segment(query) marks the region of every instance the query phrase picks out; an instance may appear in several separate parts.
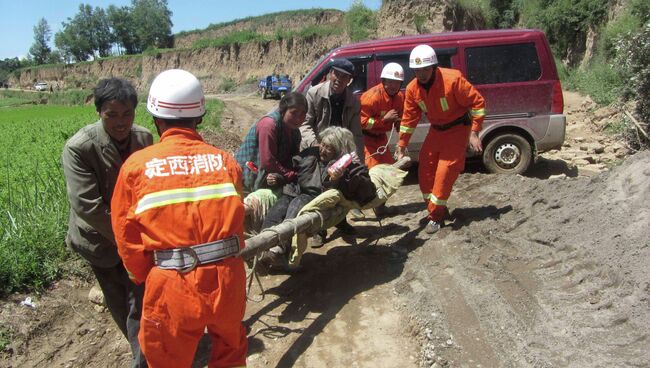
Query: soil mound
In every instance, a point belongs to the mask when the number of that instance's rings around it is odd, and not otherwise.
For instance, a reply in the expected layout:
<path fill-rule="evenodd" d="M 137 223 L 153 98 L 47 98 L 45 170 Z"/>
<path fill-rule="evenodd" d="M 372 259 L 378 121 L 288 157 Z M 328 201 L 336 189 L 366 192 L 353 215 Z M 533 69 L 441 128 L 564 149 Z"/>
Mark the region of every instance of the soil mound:
<path fill-rule="evenodd" d="M 642 152 L 630 157 L 620 166 L 592 177 L 560 178 L 545 180 L 523 177 L 476 174 L 461 175 L 452 197 L 453 221 L 434 238 L 427 239 L 422 232 L 409 242 L 398 239 L 395 243 L 410 252 L 406 272 L 396 286 L 396 291 L 414 303 L 404 305 L 425 341 L 423 351 L 424 363 L 449 362 L 454 366 L 476 363 L 486 366 L 643 366 L 650 360 L 647 342 L 650 325 L 650 275 L 650 238 L 648 234 L 650 217 L 650 152 Z"/>

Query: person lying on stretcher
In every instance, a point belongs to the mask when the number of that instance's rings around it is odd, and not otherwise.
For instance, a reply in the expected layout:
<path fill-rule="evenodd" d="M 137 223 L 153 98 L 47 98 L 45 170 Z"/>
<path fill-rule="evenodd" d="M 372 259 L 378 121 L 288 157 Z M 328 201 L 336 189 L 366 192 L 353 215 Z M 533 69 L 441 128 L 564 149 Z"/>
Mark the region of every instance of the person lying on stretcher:
<path fill-rule="evenodd" d="M 335 126 L 323 130 L 320 135 L 321 139 L 320 145 L 306 148 L 293 158 L 293 166 L 297 171 L 297 182 L 287 184 L 283 187 L 282 194 L 274 206 L 270 208 L 263 222 L 262 229 L 276 225 L 287 219 L 295 218 L 303 207 L 323 192 L 329 189 L 338 189 L 346 200 L 357 202 L 361 206 L 371 202 L 377 195 L 377 189 L 371 180 L 368 169 L 364 164 L 360 162 L 354 153 L 356 149 L 352 133 L 347 129 Z M 262 255 L 260 262 L 268 266 L 286 268 L 289 258 L 290 243 L 284 243 L 270 249 Z M 326 230 L 321 230 L 314 238 L 314 246 L 325 244 Z M 346 154 L 352 156 L 352 160 L 346 166 L 340 167 L 334 164 Z"/>

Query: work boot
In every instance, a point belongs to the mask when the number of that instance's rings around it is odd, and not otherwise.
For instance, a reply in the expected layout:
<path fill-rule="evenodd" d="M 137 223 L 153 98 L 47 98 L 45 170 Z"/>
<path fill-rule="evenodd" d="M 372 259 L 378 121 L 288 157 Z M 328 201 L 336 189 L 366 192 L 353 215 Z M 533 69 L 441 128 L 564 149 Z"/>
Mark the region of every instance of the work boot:
<path fill-rule="evenodd" d="M 425 227 L 425 232 L 428 234 L 434 234 L 439 231 L 441 227 L 441 223 L 436 221 L 430 220 Z"/>
<path fill-rule="evenodd" d="M 380 218 L 387 217 L 395 215 L 396 212 L 394 207 L 388 207 L 384 204 L 380 205 L 374 209 L 376 216 Z"/>
<path fill-rule="evenodd" d="M 348 223 L 346 219 L 344 219 L 336 225 L 336 228 L 344 234 L 347 235 L 354 235 L 356 234 L 356 230 L 353 226 Z"/>
<path fill-rule="evenodd" d="M 321 248 L 326 242 L 326 238 L 327 234 L 326 230 L 321 230 L 312 237 L 312 243 L 311 247 L 314 248 Z"/>

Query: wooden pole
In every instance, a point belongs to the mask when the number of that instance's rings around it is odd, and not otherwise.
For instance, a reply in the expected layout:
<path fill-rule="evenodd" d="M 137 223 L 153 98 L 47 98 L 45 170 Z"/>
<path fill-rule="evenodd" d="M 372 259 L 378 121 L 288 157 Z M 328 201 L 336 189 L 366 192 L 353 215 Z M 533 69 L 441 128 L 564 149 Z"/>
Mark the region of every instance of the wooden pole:
<path fill-rule="evenodd" d="M 263 230 L 258 234 L 245 240 L 246 247 L 240 251 L 239 256 L 245 259 L 252 258 L 255 254 L 269 249 L 281 243 L 286 242 L 291 240 L 294 234 L 299 233 L 314 233 L 321 229 L 322 225 L 330 219 L 336 216 L 342 215 L 344 211 L 342 207 L 338 207 L 317 212 L 310 212 L 299 216 L 293 219 L 287 220 L 277 225 Z"/>
<path fill-rule="evenodd" d="M 240 251 L 239 256 L 245 259 L 251 258 L 258 253 L 269 249 L 283 242 L 290 241 L 295 233 L 315 233 L 320 230 L 323 224 L 328 222 L 329 219 L 342 215 L 344 210 L 341 206 L 335 206 L 337 207 L 317 212 L 310 212 L 299 216 L 293 219 L 286 220 L 279 224 L 261 231 L 260 233 L 245 240 L 246 247 Z M 392 165 L 401 169 L 410 165 L 410 158 L 406 156 Z"/>

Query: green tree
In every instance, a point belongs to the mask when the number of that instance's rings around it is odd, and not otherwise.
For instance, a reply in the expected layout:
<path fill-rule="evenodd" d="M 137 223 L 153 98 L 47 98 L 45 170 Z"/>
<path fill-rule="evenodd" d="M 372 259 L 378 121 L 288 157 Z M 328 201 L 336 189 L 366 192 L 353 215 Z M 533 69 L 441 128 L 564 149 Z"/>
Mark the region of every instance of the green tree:
<path fill-rule="evenodd" d="M 348 34 L 352 42 L 354 42 L 367 39 L 375 35 L 377 28 L 377 21 L 375 15 L 372 10 L 366 7 L 361 0 L 354 0 L 350 8 L 345 15 L 345 22 Z"/>
<path fill-rule="evenodd" d="M 78 13 L 72 18 L 68 18 L 68 22 L 63 22 L 63 29 L 55 35 L 55 45 L 61 52 L 68 61 L 85 61 L 94 55 L 93 48 L 93 43 L 91 34 L 92 20 L 92 7 L 84 4 L 80 4 Z"/>
<path fill-rule="evenodd" d="M 536 0 L 524 3 L 528 10 L 528 26 L 539 28 L 545 31 L 550 43 L 554 49 L 556 55 L 562 58 L 566 57 L 568 51 L 584 38 L 589 27 L 596 27 L 602 24 L 605 19 L 608 6 L 611 0 Z"/>
<path fill-rule="evenodd" d="M 519 20 L 521 3 L 522 0 L 490 0 L 489 2 L 492 10 L 491 19 L 493 25 L 498 28 L 511 28 L 515 26 Z"/>
<path fill-rule="evenodd" d="M 68 18 L 68 22 L 63 22 L 63 30 L 59 32 L 55 35 L 55 44 L 67 60 L 82 61 L 90 59 L 92 57 L 102 57 L 109 56 L 113 41 L 113 36 L 111 33 L 108 18 L 105 11 L 98 7 L 93 9 L 90 5 L 84 4 L 80 4 L 79 11 L 72 19 Z"/>
<path fill-rule="evenodd" d="M 142 52 L 139 41 L 136 34 L 136 27 L 130 7 L 117 7 L 113 5 L 110 5 L 107 10 L 107 14 L 110 27 L 112 28 L 113 39 L 123 51 L 125 54 L 134 54 Z"/>
<path fill-rule="evenodd" d="M 9 77 L 11 73 L 21 68 L 29 65 L 29 61 L 25 60 L 21 60 L 16 57 L 12 58 L 5 58 L 4 60 L 0 60 L 0 82 L 5 82 Z"/>
<path fill-rule="evenodd" d="M 132 10 L 133 23 L 135 26 L 135 33 L 139 44 L 138 49 L 140 52 L 150 47 L 163 48 L 171 47 L 173 42 L 171 30 L 173 24 L 171 20 L 172 12 L 168 9 L 167 0 L 132 0 Z"/>
<path fill-rule="evenodd" d="M 51 49 L 48 44 L 51 38 L 51 30 L 45 18 L 41 18 L 37 24 L 33 27 L 34 35 L 34 42 L 30 48 L 29 53 L 33 59 L 36 65 L 44 64 L 47 62 Z"/>
<path fill-rule="evenodd" d="M 636 112 L 641 121 L 646 122 L 646 133 L 650 135 L 650 65 L 647 60 L 650 60 L 650 21 L 647 21 L 640 31 L 619 41 L 618 45 L 619 53 L 616 60 L 622 75 L 629 83 L 625 86 L 627 98 L 632 98 L 637 101 L 636 108 Z M 650 141 L 646 143 L 650 145 Z"/>
<path fill-rule="evenodd" d="M 110 56 L 114 37 L 111 32 L 109 19 L 105 10 L 99 7 L 95 7 L 94 11 L 91 14 L 91 37 L 93 50 L 101 57 Z"/>
<path fill-rule="evenodd" d="M 75 22 L 64 23 L 63 24 L 63 29 L 55 34 L 55 45 L 62 55 L 66 62 L 76 62 L 88 60 L 92 54 L 92 49 L 89 41 L 82 33 L 79 25 Z"/>
<path fill-rule="evenodd" d="M 63 57 L 62 53 L 58 50 L 53 50 L 49 55 L 47 63 L 50 64 L 57 64 L 62 62 L 63 61 Z"/>

